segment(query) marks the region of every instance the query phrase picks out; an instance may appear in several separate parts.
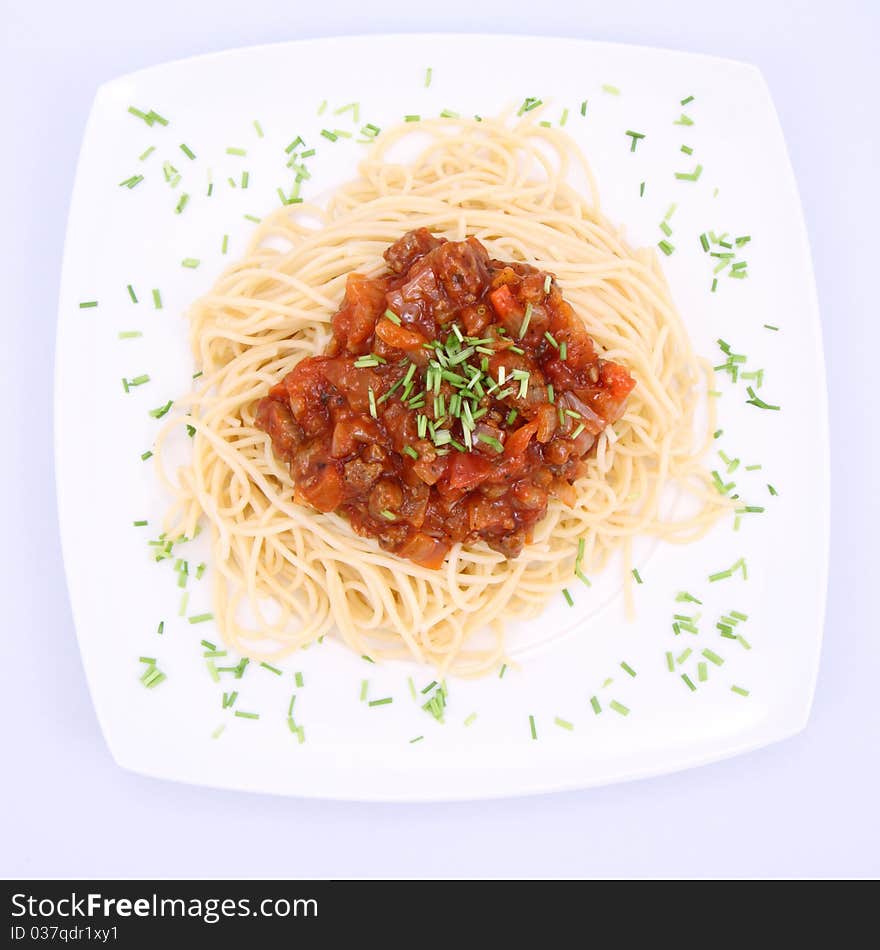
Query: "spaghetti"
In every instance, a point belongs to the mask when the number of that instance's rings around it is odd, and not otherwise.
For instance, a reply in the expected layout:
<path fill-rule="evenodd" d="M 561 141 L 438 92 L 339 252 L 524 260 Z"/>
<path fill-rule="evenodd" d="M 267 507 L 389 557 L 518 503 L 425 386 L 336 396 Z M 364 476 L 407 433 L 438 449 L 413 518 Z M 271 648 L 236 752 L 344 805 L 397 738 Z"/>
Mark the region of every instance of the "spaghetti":
<path fill-rule="evenodd" d="M 382 134 L 361 166 L 360 177 L 335 193 L 326 206 L 288 205 L 262 220 L 247 252 L 190 311 L 193 348 L 203 372 L 196 391 L 175 404 L 189 413 L 170 422 L 160 438 L 185 421 L 194 431 L 191 460 L 166 482 L 176 499 L 168 524 L 170 536 L 193 536 L 201 518 L 210 525 L 213 550 L 215 615 L 226 643 L 249 657 L 279 658 L 333 630 L 359 655 L 417 659 L 458 675 L 478 675 L 496 667 L 505 657 L 504 629 L 512 619 L 532 617 L 572 579 L 574 571 L 597 572 L 620 550 L 628 572 L 631 541 L 642 534 L 681 544 L 703 536 L 728 506 L 700 462 L 714 429 L 711 408 L 706 428 L 696 425 L 700 391 L 712 369 L 695 355 L 652 250 L 633 250 L 600 212 L 596 185 L 581 154 L 564 133 L 522 121 L 512 127 L 500 120 L 438 120 L 410 124 Z M 258 402 L 303 358 L 324 352 L 349 273 L 376 275 L 383 271 L 382 251 L 404 234 L 419 227 L 458 242 L 474 235 L 495 258 L 527 263 L 552 274 L 606 359 L 623 364 L 637 381 L 620 420 L 600 434 L 569 506 L 554 498 L 521 555 L 513 560 L 484 544 L 454 545 L 438 571 L 382 551 L 374 539 L 357 535 L 346 519 L 296 503 L 289 470 L 273 452 L 270 437 L 255 424 Z M 665 501 L 671 485 L 692 499 L 687 514 L 669 518 Z M 568 182 L 585 175 L 589 201 Z"/>

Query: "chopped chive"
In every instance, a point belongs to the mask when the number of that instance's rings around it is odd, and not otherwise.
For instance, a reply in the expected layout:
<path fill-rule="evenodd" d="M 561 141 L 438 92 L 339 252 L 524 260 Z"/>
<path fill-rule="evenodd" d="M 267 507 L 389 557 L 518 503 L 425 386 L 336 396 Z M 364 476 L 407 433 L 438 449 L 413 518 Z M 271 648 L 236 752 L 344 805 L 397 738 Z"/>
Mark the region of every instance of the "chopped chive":
<path fill-rule="evenodd" d="M 574 601 L 571 594 L 567 588 L 563 588 L 562 593 L 569 607 L 574 607 Z"/>
<path fill-rule="evenodd" d="M 537 734 L 534 716 L 530 714 L 528 718 L 531 736 L 532 740 L 537 740 Z"/>
<path fill-rule="evenodd" d="M 180 198 L 175 208 L 175 214 L 181 214 L 185 208 L 189 200 L 189 193 L 183 193 Z"/>
<path fill-rule="evenodd" d="M 304 684 L 303 673 L 299 672 L 295 672 L 294 677 L 295 684 L 297 688 L 303 688 Z"/>
<path fill-rule="evenodd" d="M 683 113 L 682 112 L 679 119 L 673 122 L 674 125 L 691 126 L 695 123 L 690 117 Z"/>
<path fill-rule="evenodd" d="M 674 672 L 675 664 L 673 655 L 671 651 L 666 651 L 665 653 L 667 668 L 668 672 Z"/>
<path fill-rule="evenodd" d="M 152 450 L 148 450 L 140 455 L 141 460 L 146 461 L 153 456 Z"/>
<path fill-rule="evenodd" d="M 531 303 L 527 303 L 523 319 L 520 328 L 518 337 L 521 341 L 526 334 L 530 322 L 533 308 Z"/>
<path fill-rule="evenodd" d="M 708 679 L 708 668 L 706 662 L 699 662 L 697 666 L 698 678 L 698 682 L 706 682 Z"/>
<path fill-rule="evenodd" d="M 590 698 L 590 703 L 595 714 L 597 715 L 601 713 L 601 706 L 599 700 L 595 695 Z"/>
<path fill-rule="evenodd" d="M 320 133 L 321 135 L 330 141 L 333 142 L 337 141 L 338 135 L 334 132 L 326 129 L 322 129 Z"/>
<path fill-rule="evenodd" d="M 559 717 L 554 717 L 554 723 L 558 726 L 568 731 L 574 731 L 574 725 L 570 722 Z"/>
<path fill-rule="evenodd" d="M 668 224 L 665 220 L 660 222 L 659 226 L 660 228 L 666 236 L 671 236 L 672 230 Z"/>
<path fill-rule="evenodd" d="M 393 697 L 387 697 L 382 699 L 372 700 L 368 702 L 368 706 L 372 707 L 390 704 L 393 702 Z"/>
<path fill-rule="evenodd" d="M 581 116 L 585 116 L 586 114 L 588 104 L 588 100 L 583 100 L 580 105 L 580 109 L 579 109 Z"/>
<path fill-rule="evenodd" d="M 160 310 L 163 306 L 160 292 L 158 289 L 152 289 L 152 297 L 155 309 Z"/>
<path fill-rule="evenodd" d="M 507 669 L 507 665 L 503 664 L 500 669 L 499 674 L 499 679 L 503 678 L 505 673 Z"/>
<path fill-rule="evenodd" d="M 766 402 L 756 395 L 756 394 L 751 386 L 747 387 L 747 391 L 750 397 L 746 402 L 748 404 L 753 405 L 760 409 L 778 411 L 782 408 L 778 405 L 773 405 Z"/>
<path fill-rule="evenodd" d="M 239 709 L 234 712 L 234 716 L 241 718 L 247 719 L 256 720 L 260 718 L 260 714 L 256 713 L 240 711 Z"/>
<path fill-rule="evenodd" d="M 191 624 L 196 624 L 208 621 L 213 620 L 213 613 L 205 613 L 203 614 L 195 615 L 188 618 L 188 622 Z"/>
<path fill-rule="evenodd" d="M 174 401 L 170 400 L 162 406 L 156 408 L 149 411 L 150 416 L 157 419 L 162 418 L 171 408 Z"/>
<path fill-rule="evenodd" d="M 181 143 L 179 147 L 187 157 L 191 160 L 195 160 L 196 156 L 194 152 L 185 144 Z"/>
<path fill-rule="evenodd" d="M 718 282 L 717 278 L 714 278 L 712 282 L 711 288 L 711 292 L 715 292 L 717 288 Z"/>
<path fill-rule="evenodd" d="M 497 438 L 480 433 L 478 436 L 478 440 L 486 444 L 495 449 L 496 452 L 500 454 L 504 452 L 504 446 Z"/>
<path fill-rule="evenodd" d="M 432 67 L 428 67 L 425 72 L 424 84 L 425 88 L 430 87 L 432 80 Z"/>
<path fill-rule="evenodd" d="M 266 662 L 261 662 L 260 665 L 262 667 L 277 675 L 283 675 L 281 670 L 274 666 Z M 191 618 L 190 623 L 194 622 Z"/>
<path fill-rule="evenodd" d="M 780 327 L 766 324 L 762 325 L 767 329 L 773 331 L 778 331 Z"/>
<path fill-rule="evenodd" d="M 621 668 L 631 676 L 635 678 L 637 675 L 636 671 L 627 663 L 623 660 L 620 664 Z"/>
<path fill-rule="evenodd" d="M 423 740 L 425 736 L 421 735 L 419 736 L 412 738 L 414 739 L 409 740 L 409 744 L 414 744 L 419 742 Z"/>
<path fill-rule="evenodd" d="M 696 691 L 697 688 L 690 678 L 687 674 L 682 674 L 681 677 L 682 680 L 687 686 L 691 691 Z"/>
<path fill-rule="evenodd" d="M 708 252 L 710 247 L 707 235 L 704 233 L 702 233 L 699 239 L 704 252 Z"/>
<path fill-rule="evenodd" d="M 87 301 L 79 303 L 79 308 L 82 309 L 94 308 L 98 307 L 98 301 Z"/>
<path fill-rule="evenodd" d="M 246 214 L 242 216 L 247 220 L 251 221 L 255 223 L 261 223 L 261 218 L 250 214 Z"/>
<path fill-rule="evenodd" d="M 750 695 L 750 691 L 736 685 L 731 685 L 731 691 L 740 695 L 744 697 L 748 697 Z"/>
<path fill-rule="evenodd" d="M 680 101 L 680 105 L 684 106 L 695 100 L 693 95 L 689 95 Z"/>
<path fill-rule="evenodd" d="M 684 144 L 681 144 L 680 151 L 688 155 L 693 154 L 693 148 Z"/>
<path fill-rule="evenodd" d="M 692 602 L 702 606 L 702 601 L 701 601 L 689 593 L 687 592 L 679 592 L 675 598 L 677 602 Z"/>
<path fill-rule="evenodd" d="M 120 331 L 118 334 L 118 339 L 122 340 L 126 339 L 130 339 L 139 338 L 143 336 L 142 331 Z"/>
<path fill-rule="evenodd" d="M 154 150 L 155 152 L 155 146 L 150 146 L 139 156 L 139 160 L 143 161 L 147 159 L 151 155 Z"/>
<path fill-rule="evenodd" d="M 640 184 L 639 189 L 639 193 L 640 197 L 643 197 L 645 192 L 645 183 L 643 180 Z"/>
<path fill-rule="evenodd" d="M 632 575 L 635 580 L 637 584 L 643 584 L 643 581 L 637 569 L 632 569 Z"/>
<path fill-rule="evenodd" d="M 620 90 L 618 87 L 608 84 L 602 84 L 602 91 L 614 96 L 620 95 Z"/>
<path fill-rule="evenodd" d="M 226 147 L 226 154 L 234 156 L 243 157 L 247 156 L 247 150 L 239 147 Z"/>
<path fill-rule="evenodd" d="M 645 134 L 637 132 L 631 130 L 627 130 L 625 135 L 631 138 L 631 144 L 630 151 L 635 153 L 637 144 L 639 140 L 645 138 Z"/>
<path fill-rule="evenodd" d="M 679 180 L 696 182 L 701 176 L 703 169 L 703 165 L 698 164 L 692 172 L 689 173 L 675 172 L 675 178 Z"/>
<path fill-rule="evenodd" d="M 193 269 L 198 268 L 200 264 L 200 260 L 193 258 L 184 258 L 181 262 L 182 266 L 186 268 Z"/>
<path fill-rule="evenodd" d="M 664 240 L 659 241 L 657 245 L 664 254 L 664 255 L 669 256 L 674 252 L 675 248 L 674 246 L 664 239 Z"/>
<path fill-rule="evenodd" d="M 610 708 L 622 716 L 628 716 L 630 712 L 629 708 L 615 700 L 611 700 L 609 704 Z"/>
<path fill-rule="evenodd" d="M 372 658 L 366 655 L 362 655 L 361 658 L 362 659 L 369 663 L 374 664 L 375 662 Z"/>

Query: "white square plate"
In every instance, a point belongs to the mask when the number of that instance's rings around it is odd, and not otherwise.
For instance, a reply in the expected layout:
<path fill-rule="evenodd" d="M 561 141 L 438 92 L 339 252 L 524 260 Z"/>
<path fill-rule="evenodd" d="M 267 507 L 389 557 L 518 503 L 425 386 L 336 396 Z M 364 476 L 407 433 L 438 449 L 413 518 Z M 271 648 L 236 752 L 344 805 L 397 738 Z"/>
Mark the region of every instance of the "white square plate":
<path fill-rule="evenodd" d="M 331 39 L 240 50 L 158 66 L 101 86 L 86 128 L 69 220 L 58 325 L 55 434 L 59 507 L 66 569 L 80 647 L 99 720 L 117 763 L 152 776 L 227 787 L 319 797 L 396 800 L 476 798 L 580 787 L 684 768 L 761 746 L 797 733 L 807 722 L 819 658 L 825 598 L 828 533 L 828 448 L 823 354 L 807 237 L 781 129 L 760 72 L 748 65 L 688 54 L 562 39 L 435 35 Z M 187 388 L 193 370 L 183 312 L 244 249 L 252 225 L 244 215 L 260 216 L 278 205 L 276 187 L 291 187 L 284 148 L 297 134 L 317 150 L 305 195 L 321 195 L 354 175 L 363 147 L 355 141 L 363 123 L 387 126 L 407 114 L 496 113 L 530 95 L 548 102 L 541 118 L 557 123 L 568 108 L 566 128 L 585 150 L 598 177 L 604 208 L 636 244 L 655 244 L 671 202 L 674 254 L 662 262 L 698 352 L 717 357 L 720 336 L 765 372 L 761 396 L 783 408 L 772 413 L 745 404 L 744 385 L 719 377 L 720 450 L 743 461 L 733 477 L 745 501 L 767 510 L 744 518 L 737 532 L 728 520 L 697 545 L 640 550 L 636 622 L 624 622 L 619 572 L 608 571 L 591 590 L 578 588 L 574 610 L 560 600 L 514 638 L 516 666 L 502 678 L 450 683 L 447 722 L 438 724 L 411 700 L 405 678 L 427 685 L 431 671 L 401 664 L 369 666 L 329 638 L 286 665 L 281 676 L 254 665 L 239 682 L 236 708 L 261 714 L 258 721 L 233 717 L 205 668 L 200 639 L 217 640 L 212 623 L 187 624 L 171 567 L 148 558 L 146 540 L 159 532 L 165 502 L 150 463 L 140 461 L 159 425 L 147 412 Z M 712 266 L 697 237 L 709 230 L 750 235 L 748 280 L 720 279 L 711 294 Z M 671 631 L 681 589 L 702 599 L 699 637 Z M 749 615 L 740 629 L 751 649 L 720 635 L 715 621 L 730 609 Z M 155 656 L 168 679 L 154 690 L 139 686 L 139 655 Z M 189 614 L 211 610 L 208 582 L 190 580 Z M 286 727 L 288 702 L 293 691 L 306 739 L 301 745 Z M 750 573 L 710 584 L 707 577 L 743 557 Z M 705 647 L 725 656 L 700 683 L 696 665 Z M 358 700 L 364 677 L 373 696 L 393 696 L 394 703 L 371 708 Z M 151 127 L 128 112 L 130 104 L 171 120 Z M 664 654 L 689 649 L 693 652 L 670 674 Z M 151 379 L 126 395 L 119 380 L 144 373 Z M 183 178 L 173 190 L 161 172 L 166 159 Z M 698 163 L 705 169 L 696 183 L 674 178 Z M 331 143 L 320 129 L 341 128 L 356 134 Z M 360 121 L 335 108 L 359 100 Z M 146 177 L 132 189 L 117 184 L 137 173 Z M 628 129 L 646 134 L 632 153 Z M 173 213 L 183 192 L 191 196 L 182 214 Z M 198 538 L 191 562 L 207 558 Z M 184 257 L 202 261 L 196 270 L 180 266 Z M 631 710 L 627 717 L 612 711 L 612 700 Z M 684 112 L 694 124 L 674 124 Z"/>

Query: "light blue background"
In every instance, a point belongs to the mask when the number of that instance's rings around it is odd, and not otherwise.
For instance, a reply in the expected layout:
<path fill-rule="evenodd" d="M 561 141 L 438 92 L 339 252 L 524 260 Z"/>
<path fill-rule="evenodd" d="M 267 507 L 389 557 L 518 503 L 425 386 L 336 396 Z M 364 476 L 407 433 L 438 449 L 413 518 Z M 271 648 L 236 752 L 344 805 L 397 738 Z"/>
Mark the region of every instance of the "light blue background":
<path fill-rule="evenodd" d="M 2 543 L 2 779 L 0 786 L 0 875 L 97 877 L 666 876 L 877 876 L 880 872 L 880 612 L 874 606 L 878 582 L 877 501 L 878 226 L 880 220 L 879 5 L 871 0 L 820 3 L 741 0 L 734 7 L 699 0 L 657 3 L 545 0 L 529 5 L 497 0 L 286 2 L 275 0 L 153 0 L 134 4 L 108 0 L 42 3 L 2 1 L 0 76 L 0 191 L 4 333 L 0 353 Z M 804 734 L 781 745 L 688 773 L 590 791 L 490 803 L 402 806 L 309 802 L 214 791 L 148 780 L 118 770 L 103 745 L 82 674 L 66 595 L 55 518 L 50 407 L 56 301 L 67 208 L 81 135 L 95 87 L 110 78 L 157 62 L 243 45 L 344 33 L 495 30 L 664 46 L 752 61 L 763 69 L 780 114 L 805 207 L 822 309 L 831 401 L 832 557 L 824 655 L 812 720 Z M 811 445 L 803 445 L 803 465 L 811 464 Z"/>

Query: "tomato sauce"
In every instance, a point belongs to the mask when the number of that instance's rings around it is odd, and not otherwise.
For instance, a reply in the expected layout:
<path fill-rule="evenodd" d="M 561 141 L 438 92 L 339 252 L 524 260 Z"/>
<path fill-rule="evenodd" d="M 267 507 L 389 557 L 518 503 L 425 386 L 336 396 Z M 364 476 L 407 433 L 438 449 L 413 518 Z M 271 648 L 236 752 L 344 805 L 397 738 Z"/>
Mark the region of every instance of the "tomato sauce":
<path fill-rule="evenodd" d="M 439 568 L 454 542 L 484 542 L 510 559 L 519 555 L 553 495 L 569 503 L 575 498 L 572 483 L 585 472 L 586 459 L 602 429 L 619 418 L 635 381 L 623 366 L 601 358 L 583 324 L 562 295 L 552 275 L 528 265 L 491 259 L 479 240 L 448 241 L 420 228 L 407 233 L 384 252 L 388 270 L 377 279 L 350 274 L 342 304 L 332 320 L 333 337 L 324 355 L 303 359 L 258 404 L 256 425 L 270 436 L 276 455 L 289 464 L 297 499 L 323 512 L 337 511 L 362 535 L 375 538 L 384 549 L 429 568 Z"/>

